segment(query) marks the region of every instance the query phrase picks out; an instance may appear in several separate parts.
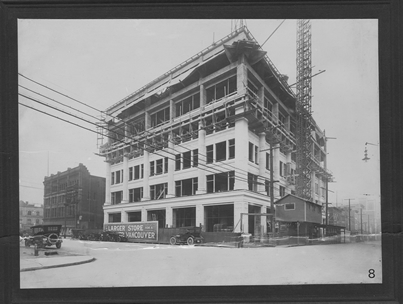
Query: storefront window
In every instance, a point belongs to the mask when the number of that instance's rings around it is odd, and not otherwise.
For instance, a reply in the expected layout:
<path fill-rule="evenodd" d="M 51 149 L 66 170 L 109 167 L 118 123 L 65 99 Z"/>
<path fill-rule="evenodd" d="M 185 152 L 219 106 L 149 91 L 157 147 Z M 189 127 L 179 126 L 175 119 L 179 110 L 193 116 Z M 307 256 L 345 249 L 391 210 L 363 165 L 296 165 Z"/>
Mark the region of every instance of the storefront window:
<path fill-rule="evenodd" d="M 205 210 L 206 232 L 229 232 L 233 231 L 234 221 L 234 208 L 233 204 L 227 204 L 229 205 L 207 206 L 206 205 Z"/>
<path fill-rule="evenodd" d="M 196 226 L 196 210 L 195 206 L 190 208 L 184 208 L 174 209 L 173 212 L 174 222 L 177 228 L 178 227 L 183 227 Z"/>

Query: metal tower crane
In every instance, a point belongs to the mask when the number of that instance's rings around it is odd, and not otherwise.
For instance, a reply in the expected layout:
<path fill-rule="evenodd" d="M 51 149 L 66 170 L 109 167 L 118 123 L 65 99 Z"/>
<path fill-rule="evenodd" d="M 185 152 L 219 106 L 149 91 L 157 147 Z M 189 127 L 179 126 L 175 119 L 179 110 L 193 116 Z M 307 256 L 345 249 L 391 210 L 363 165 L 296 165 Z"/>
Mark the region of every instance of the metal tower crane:
<path fill-rule="evenodd" d="M 312 199 L 311 176 L 312 169 L 311 167 L 312 157 L 311 159 L 312 147 L 311 132 L 314 126 L 312 118 L 311 104 L 312 94 L 312 88 L 311 39 L 311 25 L 310 20 L 301 19 L 297 21 L 297 73 L 296 92 L 297 96 L 296 109 L 296 166 L 296 172 L 297 176 L 296 181 L 296 194 L 303 198 Z"/>

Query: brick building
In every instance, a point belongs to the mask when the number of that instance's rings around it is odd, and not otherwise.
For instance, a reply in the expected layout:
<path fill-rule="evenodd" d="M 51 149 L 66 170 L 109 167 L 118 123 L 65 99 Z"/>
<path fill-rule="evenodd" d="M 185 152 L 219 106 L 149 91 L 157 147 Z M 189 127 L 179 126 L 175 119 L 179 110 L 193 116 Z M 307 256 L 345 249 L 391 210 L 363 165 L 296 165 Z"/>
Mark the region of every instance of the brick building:
<path fill-rule="evenodd" d="M 104 202 L 105 194 L 105 178 L 91 175 L 88 170 L 83 164 L 79 164 L 79 167 L 71 168 L 63 172 L 59 172 L 48 177 L 45 177 L 44 184 L 45 191 L 44 196 L 44 224 L 58 224 L 62 225 L 64 234 L 64 228 L 67 227 L 67 234 L 70 234 L 72 228 L 89 229 L 102 229 L 103 225 L 103 213 L 102 206 Z"/>

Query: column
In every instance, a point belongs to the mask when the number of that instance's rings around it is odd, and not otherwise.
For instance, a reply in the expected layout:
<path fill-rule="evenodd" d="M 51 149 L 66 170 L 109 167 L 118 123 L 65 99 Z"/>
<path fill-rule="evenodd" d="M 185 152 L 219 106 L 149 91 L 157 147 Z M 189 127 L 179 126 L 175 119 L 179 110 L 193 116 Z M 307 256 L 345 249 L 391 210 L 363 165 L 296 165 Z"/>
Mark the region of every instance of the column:
<path fill-rule="evenodd" d="M 168 192 L 166 196 L 168 198 L 175 197 L 175 183 L 174 179 L 175 163 L 174 157 L 171 153 L 168 157 Z M 174 151 L 174 144 L 172 140 L 172 131 L 169 135 L 168 148 L 171 152 Z"/>
<path fill-rule="evenodd" d="M 279 171 L 280 153 L 279 144 L 274 144 L 273 147 L 272 152 L 273 150 L 273 180 L 275 181 L 279 181 L 280 179 Z M 279 186 L 280 184 L 278 182 L 273 184 L 274 188 L 274 197 L 279 196 Z M 276 186 L 277 184 L 277 188 Z M 277 192 L 277 196 L 276 194 Z"/>
<path fill-rule="evenodd" d="M 247 213 L 248 211 L 248 203 L 246 202 L 241 201 L 239 202 L 234 202 L 234 226 L 236 226 L 234 232 L 243 232 L 248 233 L 249 226 L 248 223 L 248 217 L 247 215 L 243 215 L 241 219 L 241 213 Z"/>
<path fill-rule="evenodd" d="M 261 216 L 261 234 L 263 241 L 265 238 L 265 236 L 267 232 L 267 226 L 266 222 L 267 220 L 267 216 Z M 267 207 L 268 206 L 265 205 L 261 206 L 261 213 L 267 213 Z"/>
<path fill-rule="evenodd" d="M 235 132 L 236 136 L 235 145 L 235 167 L 237 168 L 235 171 L 235 181 L 234 190 L 248 189 L 247 175 L 248 167 L 248 148 L 249 144 L 248 135 L 248 120 L 243 117 L 239 117 L 235 122 Z M 238 110 L 241 109 L 243 112 L 243 108 L 237 108 L 235 114 L 238 114 Z"/>
<path fill-rule="evenodd" d="M 107 161 L 105 162 L 106 166 L 106 171 L 105 188 L 105 205 L 111 205 L 111 192 L 110 188 L 111 184 L 111 164 Z"/>
<path fill-rule="evenodd" d="M 121 223 L 128 223 L 128 214 L 127 212 L 122 210 L 121 213 Z"/>
<path fill-rule="evenodd" d="M 169 227 L 173 227 L 173 212 L 172 207 L 166 207 L 166 226 Z"/>
<path fill-rule="evenodd" d="M 205 228 L 204 213 L 204 206 L 202 204 L 198 204 L 197 206 L 196 204 L 196 221 L 195 225 L 198 227 L 200 227 L 200 223 L 204 229 L 201 230 L 205 232 Z"/>
<path fill-rule="evenodd" d="M 206 162 L 206 146 L 205 142 L 206 132 L 204 128 L 203 127 L 203 123 L 201 119 L 199 122 L 198 144 L 198 154 L 199 152 L 198 162 L 200 167 L 205 168 Z M 199 168 L 198 171 L 198 190 L 196 191 L 196 195 L 206 193 L 206 171 Z"/>
<path fill-rule="evenodd" d="M 246 56 L 242 55 L 238 58 L 237 73 L 237 95 L 240 96 L 244 95 L 247 91 L 247 68 L 245 64 L 245 57 Z"/>
<path fill-rule="evenodd" d="M 128 174 L 129 170 L 128 165 L 128 158 L 127 156 L 123 156 L 123 170 L 122 174 L 123 184 L 123 192 L 122 203 L 128 203 L 129 201 L 128 181 Z"/>
<path fill-rule="evenodd" d="M 268 151 L 264 151 L 262 150 L 266 150 L 266 134 L 267 133 L 263 132 L 259 134 L 259 160 L 258 158 L 259 164 L 259 174 L 261 177 L 265 176 L 266 156 L 266 152 Z M 259 183 L 257 188 L 259 193 L 265 194 L 266 195 L 264 180 L 260 177 L 258 180 Z"/>
<path fill-rule="evenodd" d="M 104 217 L 103 215 L 104 223 L 105 224 L 107 224 L 109 221 L 109 216 L 108 212 L 104 211 Z"/>
<path fill-rule="evenodd" d="M 146 201 L 150 200 L 150 191 L 149 182 L 150 168 L 149 157 L 149 153 L 145 148 L 143 155 L 144 168 L 143 187 L 143 199 L 142 197 L 141 201 Z"/>
<path fill-rule="evenodd" d="M 141 220 L 142 222 L 146 222 L 147 220 L 147 211 L 144 206 L 143 208 L 142 206 L 141 213 Z"/>
<path fill-rule="evenodd" d="M 278 123 L 279 113 L 279 105 L 276 101 L 273 105 L 273 121 L 276 125 Z"/>
<path fill-rule="evenodd" d="M 258 93 L 257 93 L 259 98 L 258 101 L 258 102 L 261 108 L 262 107 L 263 109 L 264 105 L 264 88 L 265 87 L 261 86 L 258 91 Z"/>

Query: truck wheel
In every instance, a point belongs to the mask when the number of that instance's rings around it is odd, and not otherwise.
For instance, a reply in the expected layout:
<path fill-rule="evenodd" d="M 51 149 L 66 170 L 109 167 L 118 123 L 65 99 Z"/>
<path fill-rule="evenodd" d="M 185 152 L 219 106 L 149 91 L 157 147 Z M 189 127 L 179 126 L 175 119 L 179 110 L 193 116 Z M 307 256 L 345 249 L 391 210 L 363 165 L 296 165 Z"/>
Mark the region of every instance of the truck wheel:
<path fill-rule="evenodd" d="M 194 239 L 191 237 L 190 236 L 187 240 L 187 244 L 189 245 L 193 245 L 194 243 Z"/>
<path fill-rule="evenodd" d="M 175 245 L 176 243 L 176 238 L 175 237 L 171 237 L 170 239 L 170 243 L 171 245 Z"/>

